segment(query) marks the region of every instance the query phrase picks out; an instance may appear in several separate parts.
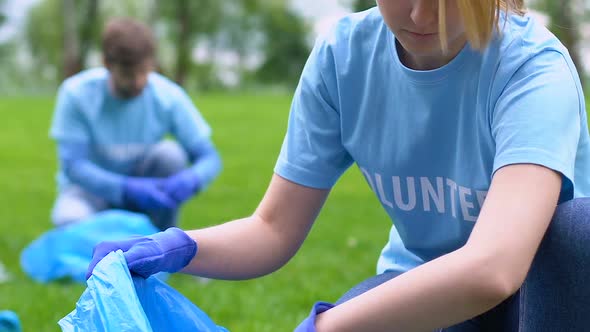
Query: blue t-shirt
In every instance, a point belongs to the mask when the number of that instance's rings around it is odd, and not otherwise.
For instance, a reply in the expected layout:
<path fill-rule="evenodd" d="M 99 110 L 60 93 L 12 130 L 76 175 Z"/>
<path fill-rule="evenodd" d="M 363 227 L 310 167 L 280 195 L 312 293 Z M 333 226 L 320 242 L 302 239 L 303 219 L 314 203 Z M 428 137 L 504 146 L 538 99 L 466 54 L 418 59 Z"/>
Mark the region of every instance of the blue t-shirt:
<path fill-rule="evenodd" d="M 509 15 L 506 23 L 500 21 L 501 32 L 482 53 L 467 46 L 447 65 L 431 71 L 418 71 L 407 68 L 399 60 L 395 37 L 385 24 L 378 8 L 343 18 L 328 35 L 318 40 L 305 67 L 292 104 L 288 129 L 274 172 L 291 181 L 314 188 L 331 188 L 347 168 L 356 163 L 371 188 L 395 224 L 378 263 L 377 271 L 405 271 L 464 246 L 471 233 L 489 188 L 494 172 L 505 165 L 520 163 L 539 164 L 564 174 L 560 201 L 590 194 L 590 149 L 584 98 L 575 68 L 566 49 L 551 33 L 529 16 Z"/>
<path fill-rule="evenodd" d="M 182 88 L 166 78 L 156 73 L 149 74 L 147 83 L 141 94 L 131 99 L 121 99 L 112 95 L 109 86 L 109 72 L 103 68 L 95 68 L 80 73 L 64 81 L 59 90 L 54 116 L 49 135 L 59 142 L 88 144 L 89 160 L 103 169 L 119 174 L 130 175 L 138 162 L 146 152 L 170 133 L 188 151 L 210 137 L 211 129 Z M 70 182 L 61 170 L 57 178 L 61 188 Z"/>

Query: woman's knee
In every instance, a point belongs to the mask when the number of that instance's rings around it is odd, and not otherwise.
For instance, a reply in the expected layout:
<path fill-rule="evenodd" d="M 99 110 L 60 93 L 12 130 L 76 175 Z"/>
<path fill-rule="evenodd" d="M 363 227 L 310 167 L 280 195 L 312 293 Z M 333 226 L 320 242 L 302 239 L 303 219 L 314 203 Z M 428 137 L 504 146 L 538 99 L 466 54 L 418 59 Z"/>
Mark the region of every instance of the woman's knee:
<path fill-rule="evenodd" d="M 544 239 L 557 244 L 564 248 L 581 244 L 586 246 L 590 245 L 590 198 L 577 198 L 561 204 L 557 207 Z"/>
<path fill-rule="evenodd" d="M 561 204 L 557 208 L 550 225 L 534 260 L 524 285 L 521 290 L 521 308 L 520 319 L 524 327 L 521 331 L 545 331 L 557 326 L 565 324 L 573 328 L 567 330 L 576 331 L 583 330 L 590 322 L 587 308 L 590 308 L 590 289 L 587 282 L 587 277 L 590 273 L 590 205 L 590 198 L 579 198 Z"/>
<path fill-rule="evenodd" d="M 586 198 L 579 198 L 560 204 L 557 208 L 553 218 L 541 243 L 538 250 L 530 272 L 548 277 L 553 275 L 556 276 L 560 275 L 569 277 L 573 277 L 581 267 L 587 269 L 590 256 L 590 199 Z M 590 270 L 585 272 L 590 274 Z"/>
<path fill-rule="evenodd" d="M 339 299 L 334 303 L 337 305 L 341 304 L 351 299 L 392 279 L 400 275 L 400 272 L 385 272 L 385 273 L 377 275 L 363 281 L 352 288 L 348 291 Z"/>

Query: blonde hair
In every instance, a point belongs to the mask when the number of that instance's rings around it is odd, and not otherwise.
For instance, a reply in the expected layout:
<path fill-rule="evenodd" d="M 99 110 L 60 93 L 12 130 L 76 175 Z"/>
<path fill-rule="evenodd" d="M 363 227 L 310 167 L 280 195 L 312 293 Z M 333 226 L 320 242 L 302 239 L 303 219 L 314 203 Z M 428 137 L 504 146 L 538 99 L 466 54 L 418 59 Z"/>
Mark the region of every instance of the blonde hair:
<path fill-rule="evenodd" d="M 499 29 L 499 19 L 501 11 L 516 13 L 520 15 L 524 15 L 524 0 L 457 0 L 458 7 L 464 24 L 467 39 L 472 47 L 476 49 L 483 50 L 488 44 L 492 38 L 495 31 Z M 439 0 L 439 31 L 441 38 L 441 44 L 444 52 L 447 48 L 446 32 L 446 0 Z"/>

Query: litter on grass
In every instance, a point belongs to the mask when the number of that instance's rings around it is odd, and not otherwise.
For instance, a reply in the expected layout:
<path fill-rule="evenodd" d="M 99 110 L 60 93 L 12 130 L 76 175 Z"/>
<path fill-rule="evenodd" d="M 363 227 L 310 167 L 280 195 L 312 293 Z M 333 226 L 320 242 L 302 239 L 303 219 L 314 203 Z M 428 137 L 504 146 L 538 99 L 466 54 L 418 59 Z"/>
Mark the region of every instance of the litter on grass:
<path fill-rule="evenodd" d="M 9 282 L 12 278 L 11 274 L 8 271 L 2 263 L 0 261 L 0 284 L 3 283 Z"/>

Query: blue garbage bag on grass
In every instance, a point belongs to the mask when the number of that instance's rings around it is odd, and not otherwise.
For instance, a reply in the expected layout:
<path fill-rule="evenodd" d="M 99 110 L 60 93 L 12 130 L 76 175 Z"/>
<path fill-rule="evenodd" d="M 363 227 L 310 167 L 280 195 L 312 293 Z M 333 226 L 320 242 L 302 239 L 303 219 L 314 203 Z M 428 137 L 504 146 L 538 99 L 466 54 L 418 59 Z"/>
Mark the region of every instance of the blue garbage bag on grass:
<path fill-rule="evenodd" d="M 21 328 L 20 321 L 16 313 L 6 310 L 2 310 L 4 311 L 0 311 L 0 332 L 21 332 Z"/>
<path fill-rule="evenodd" d="M 158 230 L 145 215 L 122 210 L 108 210 L 96 214 L 81 222 L 46 232 L 24 249 L 21 255 L 21 265 L 24 271 L 32 278 L 41 283 L 63 278 L 70 278 L 82 284 L 85 280 L 85 274 L 92 257 L 92 253 L 94 246 L 102 241 L 109 241 L 123 239 L 135 235 L 143 236 L 158 232 Z"/>
<path fill-rule="evenodd" d="M 119 250 L 108 255 L 96 265 L 92 276 L 87 280 L 87 288 L 78 301 L 74 310 L 58 322 L 63 332 L 83 331 L 88 332 L 104 332 L 111 331 L 124 332 L 131 331 L 136 332 L 183 331 L 206 332 L 228 332 L 225 328 L 218 326 L 200 309 L 178 292 L 163 282 L 154 277 L 144 279 L 137 276 L 132 278 L 124 259 L 123 253 Z"/>

